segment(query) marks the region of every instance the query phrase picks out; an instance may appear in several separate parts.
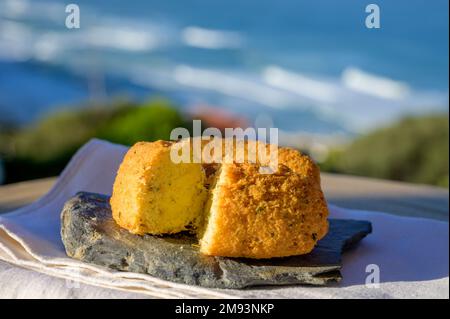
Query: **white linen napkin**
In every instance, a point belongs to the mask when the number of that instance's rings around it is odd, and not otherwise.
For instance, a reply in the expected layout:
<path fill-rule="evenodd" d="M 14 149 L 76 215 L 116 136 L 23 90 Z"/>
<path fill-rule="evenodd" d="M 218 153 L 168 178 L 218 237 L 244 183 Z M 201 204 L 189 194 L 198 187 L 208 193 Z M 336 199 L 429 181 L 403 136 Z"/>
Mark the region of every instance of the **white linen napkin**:
<path fill-rule="evenodd" d="M 0 216 L 0 259 L 12 264 L 54 276 L 99 286 L 119 289 L 161 298 L 237 298 L 241 297 L 264 298 L 373 298 L 449 298 L 448 259 L 449 246 L 448 223 L 424 219 L 399 217 L 377 212 L 357 211 L 330 206 L 331 217 L 367 220 L 372 222 L 374 231 L 355 248 L 344 255 L 343 282 L 329 287 L 310 287 L 300 286 L 255 288 L 242 290 L 220 289 L 210 289 L 169 282 L 147 275 L 128 272 L 121 272 L 81 262 L 67 257 L 60 237 L 60 213 L 65 202 L 79 191 L 83 191 L 110 194 L 117 169 L 127 149 L 126 147 L 99 140 L 92 140 L 80 149 L 67 166 L 50 192 L 37 201 L 30 205 Z M 375 284 L 369 279 L 379 270 L 380 284 Z"/>

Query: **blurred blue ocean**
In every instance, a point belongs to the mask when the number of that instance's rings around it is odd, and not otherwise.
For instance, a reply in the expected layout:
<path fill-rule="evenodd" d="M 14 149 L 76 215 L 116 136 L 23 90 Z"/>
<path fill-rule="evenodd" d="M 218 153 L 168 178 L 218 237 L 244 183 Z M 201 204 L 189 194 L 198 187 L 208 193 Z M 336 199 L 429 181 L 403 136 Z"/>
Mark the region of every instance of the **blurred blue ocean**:
<path fill-rule="evenodd" d="M 155 0 L 124 1 L 118 0 L 75 0 L 81 10 L 81 28 L 76 30 L 65 29 L 65 1 L 35 0 L 0 0 L 0 119 L 27 123 L 62 105 L 73 105 L 91 98 L 101 99 L 122 96 L 142 99 L 155 94 L 169 97 L 187 109 L 200 105 L 220 107 L 242 115 L 252 121 L 258 118 L 270 118 L 275 126 L 290 132 L 328 135 L 357 133 L 392 121 L 405 114 L 448 110 L 448 0 L 423 1 L 375 1 L 381 7 L 381 29 L 366 29 L 364 22 L 366 17 L 365 8 L 369 1 L 230 0 L 224 1 L 198 0 L 191 1 Z"/>

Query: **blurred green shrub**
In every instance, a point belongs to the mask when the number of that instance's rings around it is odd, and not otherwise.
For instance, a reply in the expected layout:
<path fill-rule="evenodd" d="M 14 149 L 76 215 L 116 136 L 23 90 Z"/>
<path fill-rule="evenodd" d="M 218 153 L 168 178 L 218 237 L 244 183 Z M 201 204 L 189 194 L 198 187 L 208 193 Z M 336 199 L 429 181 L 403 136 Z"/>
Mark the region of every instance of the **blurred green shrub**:
<path fill-rule="evenodd" d="M 154 100 L 144 105 L 128 109 L 125 113 L 115 117 L 101 125 L 98 131 L 97 137 L 121 144 L 130 145 L 140 140 L 151 141 L 162 139 L 169 140 L 171 130 L 176 127 L 185 127 L 187 123 L 183 119 L 177 110 L 166 101 L 162 100 Z"/>
<path fill-rule="evenodd" d="M 321 165 L 323 170 L 327 171 L 411 182 L 431 184 L 448 187 L 449 183 L 449 121 L 447 113 L 420 117 L 408 117 L 389 127 L 379 129 L 367 135 L 358 138 L 349 145 L 341 149 L 331 151 L 326 161 Z"/>
<path fill-rule="evenodd" d="M 161 139 L 169 139 L 170 131 L 176 127 L 187 127 L 187 122 L 185 122 L 181 115 L 167 100 L 157 99 L 138 105 L 126 102 L 119 102 L 108 105 L 89 107 L 60 111 L 50 115 L 32 126 L 17 130 L 0 133 L 0 153 L 4 163 L 6 183 L 55 175 L 61 171 L 79 147 L 92 138 L 96 137 L 123 144 L 130 145 L 140 140 L 151 141 Z"/>

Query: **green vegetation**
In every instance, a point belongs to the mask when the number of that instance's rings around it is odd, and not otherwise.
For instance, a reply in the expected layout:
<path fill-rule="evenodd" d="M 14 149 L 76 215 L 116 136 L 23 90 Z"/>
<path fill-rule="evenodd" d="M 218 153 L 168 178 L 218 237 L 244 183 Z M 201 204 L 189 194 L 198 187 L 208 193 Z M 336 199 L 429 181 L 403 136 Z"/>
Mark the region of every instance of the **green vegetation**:
<path fill-rule="evenodd" d="M 0 129 L 0 154 L 3 161 L 7 183 L 17 181 L 56 175 L 62 170 L 76 150 L 90 139 L 95 137 L 126 145 L 130 145 L 139 140 L 151 141 L 161 139 L 168 139 L 172 129 L 176 127 L 187 127 L 187 123 L 176 109 L 167 100 L 157 99 L 141 105 L 135 105 L 125 102 L 93 107 L 85 107 L 75 110 L 65 110 L 50 115 L 32 126 L 21 129 Z"/>
<path fill-rule="evenodd" d="M 328 158 L 322 165 L 322 169 L 327 171 L 411 182 L 431 184 L 445 187 L 449 186 L 449 121 L 447 113 L 420 117 L 408 117 L 389 127 L 379 129 L 354 141 L 349 145 L 339 150 L 334 150 L 329 154 Z"/>

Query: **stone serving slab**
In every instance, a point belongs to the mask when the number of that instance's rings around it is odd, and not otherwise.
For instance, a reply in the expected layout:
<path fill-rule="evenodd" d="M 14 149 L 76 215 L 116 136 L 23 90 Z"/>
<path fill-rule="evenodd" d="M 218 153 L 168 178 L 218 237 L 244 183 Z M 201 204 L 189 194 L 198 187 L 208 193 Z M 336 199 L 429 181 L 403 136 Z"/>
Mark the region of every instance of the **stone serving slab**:
<path fill-rule="evenodd" d="M 260 260 L 237 258 L 213 257 L 200 254 L 194 236 L 184 233 L 167 236 L 134 235 L 116 225 L 112 217 L 108 196 L 81 192 L 67 202 L 61 214 L 61 235 L 68 256 L 82 261 L 107 267 L 117 270 L 144 273 L 169 281 L 214 288 L 241 288 L 265 285 L 290 285 L 295 284 L 324 285 L 341 280 L 341 254 L 362 239 L 372 231 L 370 222 L 364 221 L 330 219 L 330 227 L 328 235 L 320 241 L 312 252 L 306 255 Z"/>

